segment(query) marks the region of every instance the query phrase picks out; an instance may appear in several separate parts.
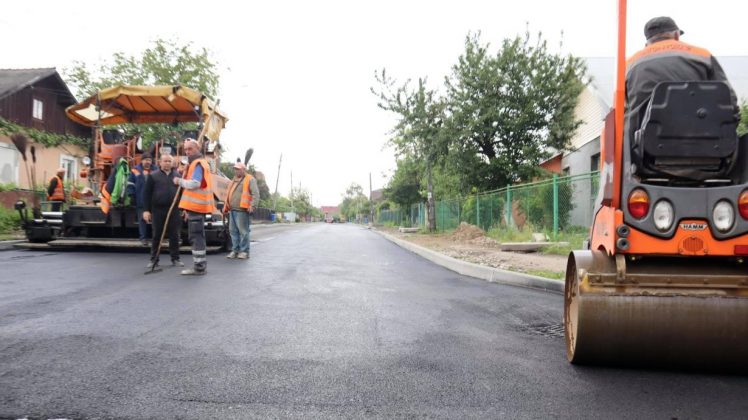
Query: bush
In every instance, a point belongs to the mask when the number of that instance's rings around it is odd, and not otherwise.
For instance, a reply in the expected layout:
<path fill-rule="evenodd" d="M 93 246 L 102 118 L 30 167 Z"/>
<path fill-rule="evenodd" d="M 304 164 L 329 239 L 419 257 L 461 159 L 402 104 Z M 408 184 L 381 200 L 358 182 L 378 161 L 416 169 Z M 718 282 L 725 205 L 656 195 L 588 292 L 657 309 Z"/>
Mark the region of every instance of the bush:
<path fill-rule="evenodd" d="M 11 191 L 15 190 L 17 189 L 17 185 L 11 182 L 12 183 L 0 183 L 0 192 Z"/>
<path fill-rule="evenodd" d="M 21 229 L 21 220 L 19 215 L 17 211 L 13 209 L 8 209 L 0 206 L 0 234 L 7 234 Z"/>

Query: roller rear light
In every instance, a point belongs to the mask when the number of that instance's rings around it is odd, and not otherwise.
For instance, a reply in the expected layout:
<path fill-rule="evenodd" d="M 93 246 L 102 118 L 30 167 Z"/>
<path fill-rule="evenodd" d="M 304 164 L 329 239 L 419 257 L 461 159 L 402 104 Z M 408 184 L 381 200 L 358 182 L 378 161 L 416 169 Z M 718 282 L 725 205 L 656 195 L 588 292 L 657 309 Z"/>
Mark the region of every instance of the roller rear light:
<path fill-rule="evenodd" d="M 739 212 L 742 218 L 748 220 L 748 190 L 747 190 L 745 191 L 744 191 L 740 194 L 738 202 L 738 206 Z"/>
<path fill-rule="evenodd" d="M 636 189 L 630 193 L 628 200 L 628 209 L 630 214 L 637 219 L 641 219 L 645 217 L 648 213 L 650 203 L 648 194 L 644 190 L 640 189 Z"/>

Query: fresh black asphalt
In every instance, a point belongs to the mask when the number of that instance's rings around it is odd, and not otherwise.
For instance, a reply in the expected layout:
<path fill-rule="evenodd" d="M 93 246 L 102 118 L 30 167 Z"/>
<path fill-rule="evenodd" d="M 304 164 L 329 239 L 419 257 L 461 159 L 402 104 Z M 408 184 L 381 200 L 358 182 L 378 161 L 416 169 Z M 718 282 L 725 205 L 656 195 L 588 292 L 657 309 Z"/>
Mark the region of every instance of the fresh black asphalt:
<path fill-rule="evenodd" d="M 570 366 L 566 361 L 561 327 L 562 295 L 491 283 L 459 275 L 424 260 L 360 226 L 315 224 L 253 229 L 252 257 L 249 261 L 227 260 L 221 255 L 208 256 L 208 276 L 183 278 L 176 268 L 145 276 L 146 254 L 99 252 L 52 252 L 16 250 L 0 252 L 0 418 L 265 418 L 269 417 L 350 418 L 367 417 L 514 418 L 744 418 L 748 410 L 748 377 L 664 371 Z"/>

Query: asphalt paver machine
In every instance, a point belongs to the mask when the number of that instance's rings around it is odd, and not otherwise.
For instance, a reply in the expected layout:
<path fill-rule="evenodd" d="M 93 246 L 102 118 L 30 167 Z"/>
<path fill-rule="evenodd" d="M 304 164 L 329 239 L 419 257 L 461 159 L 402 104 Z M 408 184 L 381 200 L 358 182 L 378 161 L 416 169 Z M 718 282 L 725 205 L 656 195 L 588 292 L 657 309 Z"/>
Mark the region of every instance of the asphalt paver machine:
<path fill-rule="evenodd" d="M 73 121 L 92 128 L 93 137 L 81 176 L 88 184 L 88 194 L 83 194 L 76 189 L 72 189 L 73 204 L 61 212 L 41 212 L 41 218 L 27 218 L 24 209 L 20 209 L 30 247 L 50 246 L 55 247 L 143 247 L 136 239 L 138 235 L 137 211 L 133 205 L 113 205 L 103 212 L 101 200 L 103 188 L 119 161 L 125 160 L 130 168 L 140 163 L 145 151 L 140 134 L 123 132 L 122 127 L 141 127 L 154 124 L 167 125 L 169 134 L 153 143 L 149 150 L 153 156 L 153 169 L 156 169 L 159 156 L 164 153 L 173 155 L 177 161 L 185 161 L 181 140 L 187 137 L 202 138 L 202 149 L 214 176 L 214 193 L 217 204 L 224 199 L 230 180 L 219 171 L 221 147 L 218 138 L 228 119 L 218 108 L 217 104 L 198 91 L 182 86 L 115 86 L 98 92 L 85 100 L 66 109 L 67 116 Z M 206 217 L 206 238 L 209 248 L 222 248 L 230 241 L 221 214 L 217 213 Z M 197 123 L 197 130 L 180 130 L 182 123 Z"/>

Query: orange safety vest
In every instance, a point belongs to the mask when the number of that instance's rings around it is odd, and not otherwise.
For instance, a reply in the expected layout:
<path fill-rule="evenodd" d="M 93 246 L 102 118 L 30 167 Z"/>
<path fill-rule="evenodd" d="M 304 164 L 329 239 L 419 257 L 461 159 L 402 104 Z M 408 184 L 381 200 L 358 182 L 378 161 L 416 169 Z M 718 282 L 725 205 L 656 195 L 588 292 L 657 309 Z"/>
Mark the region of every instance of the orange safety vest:
<path fill-rule="evenodd" d="M 244 179 L 242 183 L 240 207 L 243 209 L 248 209 L 251 207 L 252 199 L 251 193 L 250 184 L 252 178 L 250 174 L 245 174 Z M 228 192 L 224 205 L 227 211 L 231 210 L 230 204 L 230 200 L 233 193 L 239 184 L 239 182 L 233 182 Z"/>
<path fill-rule="evenodd" d="M 48 201 L 65 201 L 64 185 L 62 180 L 59 176 L 55 176 L 50 179 L 50 183 L 55 179 L 57 179 L 57 184 L 55 189 L 52 195 L 47 196 Z"/>
<path fill-rule="evenodd" d="M 104 214 L 108 214 L 110 209 L 111 203 L 111 195 L 107 190 L 106 185 L 105 183 L 101 189 L 101 196 L 100 207 Z"/>
<path fill-rule="evenodd" d="M 207 214 L 211 214 L 216 212 L 212 186 L 212 177 L 208 163 L 204 158 L 200 158 L 193 161 L 189 166 L 184 179 L 188 180 L 192 179 L 192 175 L 197 165 L 201 165 L 203 172 L 203 182 L 201 186 L 193 190 L 184 189 L 178 208 L 198 213 Z"/>

